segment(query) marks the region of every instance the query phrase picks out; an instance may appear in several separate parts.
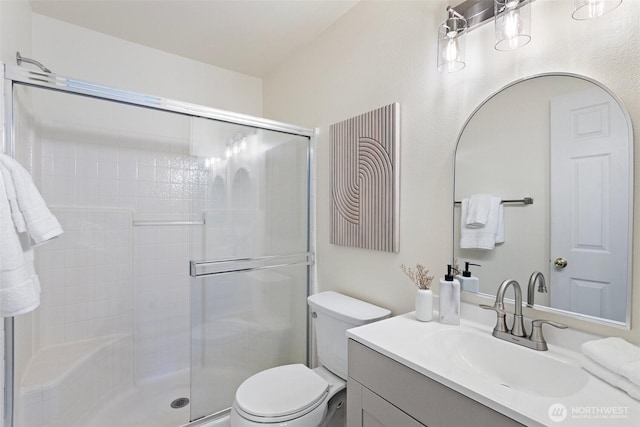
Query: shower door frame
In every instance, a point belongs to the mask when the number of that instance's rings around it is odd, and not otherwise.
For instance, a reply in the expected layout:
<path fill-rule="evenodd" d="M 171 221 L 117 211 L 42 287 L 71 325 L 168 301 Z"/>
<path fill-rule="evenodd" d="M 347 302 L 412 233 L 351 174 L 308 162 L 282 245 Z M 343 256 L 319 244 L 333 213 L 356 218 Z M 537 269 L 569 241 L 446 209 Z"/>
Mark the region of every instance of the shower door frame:
<path fill-rule="evenodd" d="M 15 158 L 16 148 L 14 121 L 14 105 L 13 88 L 15 84 L 50 90 L 138 107 L 174 113 L 191 117 L 210 119 L 222 122 L 246 126 L 309 138 L 307 161 L 307 253 L 300 259 L 299 265 L 307 265 L 307 296 L 314 285 L 315 271 L 315 236 L 312 232 L 315 218 L 313 201 L 315 192 L 314 183 L 315 164 L 314 155 L 317 129 L 306 128 L 281 122 L 166 98 L 119 89 L 45 72 L 5 64 L 1 64 L 4 83 L 0 90 L 4 110 L 2 140 L 3 153 Z M 14 365 L 14 317 L 4 318 L 4 406 L 3 427 L 14 427 L 14 396 L 15 388 Z M 306 350 L 307 365 L 310 361 L 311 347 L 310 339 L 311 333 L 310 315 L 307 315 L 307 335 Z M 188 424 L 194 426 L 202 423 L 203 417 Z M 291 255 L 283 255 L 281 259 L 291 262 Z M 194 268 L 199 263 L 189 265 L 192 273 Z M 269 261 L 277 264 L 276 258 Z"/>

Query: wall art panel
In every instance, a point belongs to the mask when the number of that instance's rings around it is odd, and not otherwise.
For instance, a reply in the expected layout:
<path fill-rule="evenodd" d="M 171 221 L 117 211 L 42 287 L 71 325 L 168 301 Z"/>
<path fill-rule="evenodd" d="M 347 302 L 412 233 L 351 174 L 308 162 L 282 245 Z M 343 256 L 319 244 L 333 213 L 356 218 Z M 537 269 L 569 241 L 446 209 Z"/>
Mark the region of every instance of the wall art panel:
<path fill-rule="evenodd" d="M 332 125 L 330 129 L 331 151 L 331 234 L 330 240 L 331 244 L 391 252 L 398 252 L 399 184 L 399 103 L 394 103 L 389 105 Z"/>

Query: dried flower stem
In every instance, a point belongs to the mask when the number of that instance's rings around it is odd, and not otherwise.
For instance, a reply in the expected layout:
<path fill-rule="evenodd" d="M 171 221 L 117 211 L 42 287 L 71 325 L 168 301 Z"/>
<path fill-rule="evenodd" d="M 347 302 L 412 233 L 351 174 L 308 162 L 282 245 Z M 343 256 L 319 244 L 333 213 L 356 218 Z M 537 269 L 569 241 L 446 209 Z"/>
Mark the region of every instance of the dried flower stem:
<path fill-rule="evenodd" d="M 401 267 L 402 271 L 413 281 L 416 286 L 420 289 L 428 290 L 434 277 L 428 275 L 429 270 L 423 265 L 418 263 L 415 270 L 402 264 Z"/>

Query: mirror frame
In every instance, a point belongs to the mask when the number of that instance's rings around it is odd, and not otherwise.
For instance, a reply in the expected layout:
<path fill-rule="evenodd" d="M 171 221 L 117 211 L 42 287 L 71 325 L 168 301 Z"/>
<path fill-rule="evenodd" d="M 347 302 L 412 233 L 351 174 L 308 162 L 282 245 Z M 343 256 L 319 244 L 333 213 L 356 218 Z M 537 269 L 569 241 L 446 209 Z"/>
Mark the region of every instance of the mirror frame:
<path fill-rule="evenodd" d="M 583 80 L 599 87 L 612 97 L 622 109 L 627 125 L 629 144 L 629 156 L 630 166 L 629 179 L 631 184 L 629 191 L 629 221 L 628 228 L 629 232 L 628 265 L 627 298 L 625 322 L 617 321 L 539 305 L 534 305 L 530 310 L 545 312 L 626 330 L 631 330 L 631 324 L 633 276 L 633 247 L 634 241 L 633 237 L 634 205 L 634 139 L 633 124 L 627 108 L 619 97 L 603 84 L 591 78 L 579 74 L 563 72 L 549 72 L 536 74 L 518 79 L 505 85 L 492 93 L 479 104 L 471 113 L 465 121 L 458 135 L 453 158 L 453 190 L 451 214 L 452 222 L 452 251 L 451 258 L 452 266 L 455 262 L 455 250 L 456 246 L 455 237 L 456 224 L 455 223 L 456 157 L 460 141 L 469 123 L 481 108 L 499 94 L 513 86 L 526 81 L 544 77 L 569 77 Z M 461 295 L 462 301 L 472 302 L 468 296 L 474 296 L 483 300 L 490 305 L 495 301 L 495 296 L 483 293 L 470 293 L 462 290 Z M 513 305 L 514 300 L 506 299 Z M 523 306 L 527 305 L 523 301 Z"/>

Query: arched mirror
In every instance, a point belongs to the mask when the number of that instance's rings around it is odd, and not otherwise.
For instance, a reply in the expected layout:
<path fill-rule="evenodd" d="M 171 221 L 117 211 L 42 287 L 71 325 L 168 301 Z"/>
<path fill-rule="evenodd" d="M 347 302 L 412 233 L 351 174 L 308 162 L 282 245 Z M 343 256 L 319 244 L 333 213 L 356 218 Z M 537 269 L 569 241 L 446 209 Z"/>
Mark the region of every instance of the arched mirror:
<path fill-rule="evenodd" d="M 544 74 L 514 82 L 488 98 L 473 112 L 460 133 L 455 156 L 454 217 L 454 258 L 462 268 L 467 261 L 481 266 L 469 269 L 479 280 L 479 289 L 464 289 L 494 297 L 501 281 L 515 278 L 521 285 L 525 296 L 530 275 L 536 270 L 544 274 L 548 293 L 535 292 L 535 306 L 566 312 L 584 318 L 628 328 L 630 324 L 631 266 L 633 203 L 633 131 L 628 113 L 616 96 L 600 84 L 582 76 L 563 74 Z M 479 213 L 490 216 L 488 221 L 474 224 L 471 217 Z"/>

